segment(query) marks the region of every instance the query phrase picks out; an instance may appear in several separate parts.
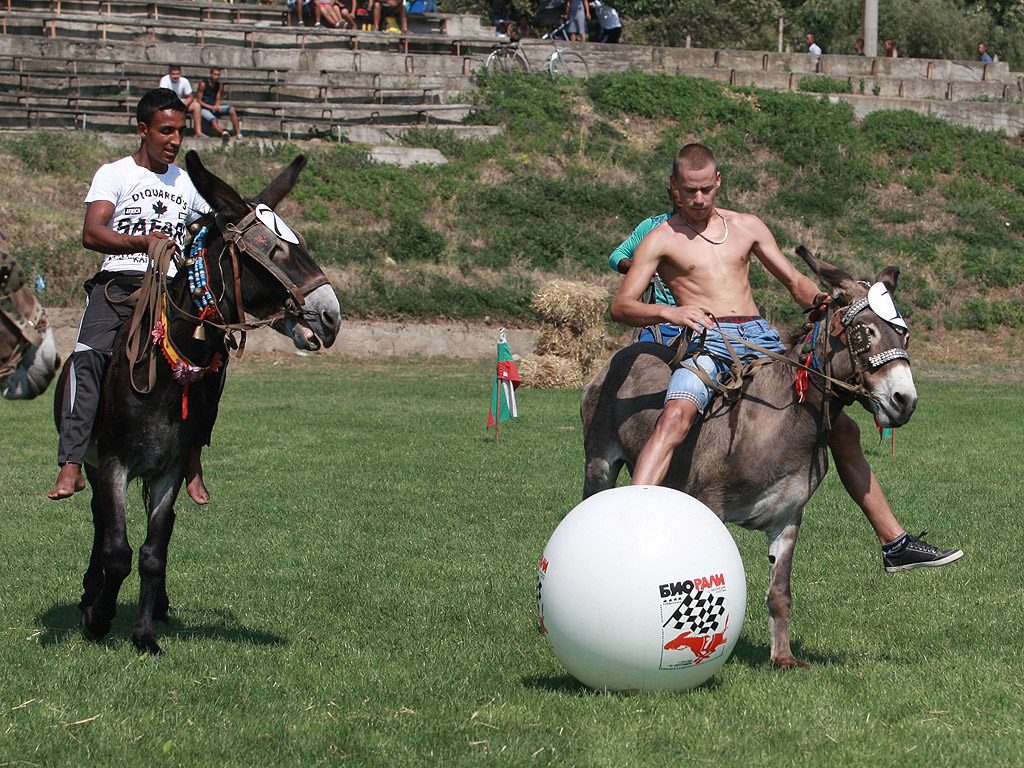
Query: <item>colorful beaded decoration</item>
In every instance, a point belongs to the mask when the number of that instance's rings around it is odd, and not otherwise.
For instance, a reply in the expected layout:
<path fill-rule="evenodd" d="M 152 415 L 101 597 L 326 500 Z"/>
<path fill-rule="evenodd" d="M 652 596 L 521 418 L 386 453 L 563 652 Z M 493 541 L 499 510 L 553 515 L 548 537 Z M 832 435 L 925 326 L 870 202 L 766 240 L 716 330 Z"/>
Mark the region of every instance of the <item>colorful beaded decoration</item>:
<path fill-rule="evenodd" d="M 219 312 L 216 306 L 215 299 L 209 287 L 205 264 L 205 238 L 208 230 L 204 226 L 195 236 L 191 245 L 189 257 L 186 261 L 189 288 L 192 299 L 199 313 L 200 321 L 213 317 L 219 317 Z"/>

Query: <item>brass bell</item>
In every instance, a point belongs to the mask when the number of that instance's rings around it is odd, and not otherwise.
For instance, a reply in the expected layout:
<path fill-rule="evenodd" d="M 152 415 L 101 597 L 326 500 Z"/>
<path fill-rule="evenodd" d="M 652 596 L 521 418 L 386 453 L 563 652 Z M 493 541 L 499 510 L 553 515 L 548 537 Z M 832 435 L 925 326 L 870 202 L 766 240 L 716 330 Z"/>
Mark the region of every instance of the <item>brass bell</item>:
<path fill-rule="evenodd" d="M 193 333 L 192 338 L 199 341 L 205 341 L 206 339 L 205 327 L 203 323 L 200 323 L 197 327 Z"/>

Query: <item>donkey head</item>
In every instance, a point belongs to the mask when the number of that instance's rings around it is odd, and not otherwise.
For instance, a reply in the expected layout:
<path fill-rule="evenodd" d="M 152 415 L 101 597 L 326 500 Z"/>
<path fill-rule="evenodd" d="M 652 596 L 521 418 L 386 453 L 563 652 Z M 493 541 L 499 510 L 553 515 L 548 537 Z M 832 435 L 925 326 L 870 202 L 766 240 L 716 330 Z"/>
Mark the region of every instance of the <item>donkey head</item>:
<path fill-rule="evenodd" d="M 866 394 L 860 400 L 883 427 L 901 426 L 907 422 L 915 409 L 918 398 L 906 351 L 909 333 L 906 323 L 896 309 L 892 299 L 899 273 L 897 267 L 888 267 L 881 271 L 872 286 L 858 281 L 840 269 L 816 258 L 801 245 L 796 251 L 819 279 L 832 288 L 834 313 L 830 329 L 832 368 L 834 377 L 860 384 Z"/>
<path fill-rule="evenodd" d="M 245 311 L 261 319 L 270 317 L 285 309 L 285 316 L 271 324 L 277 331 L 290 337 L 298 349 L 316 349 L 334 344 L 340 323 L 340 308 L 336 295 L 319 267 L 309 255 L 301 238 L 290 229 L 273 210 L 292 188 L 306 162 L 305 156 L 299 156 L 281 174 L 250 201 L 244 200 L 231 186 L 208 171 L 201 162 L 195 151 L 186 154 L 186 168 L 196 188 L 212 208 L 212 226 L 206 240 L 206 250 L 215 257 L 220 254 L 221 273 L 228 284 L 223 292 L 228 304 L 233 302 L 232 274 L 225 272 L 226 256 L 225 243 L 233 244 L 238 254 L 238 278 Z"/>
<path fill-rule="evenodd" d="M 32 399 L 42 393 L 53 379 L 60 362 L 53 333 L 47 323 L 45 314 L 25 279 L 24 269 L 6 252 L 3 236 L 0 232 L 0 395 L 7 399 Z"/>

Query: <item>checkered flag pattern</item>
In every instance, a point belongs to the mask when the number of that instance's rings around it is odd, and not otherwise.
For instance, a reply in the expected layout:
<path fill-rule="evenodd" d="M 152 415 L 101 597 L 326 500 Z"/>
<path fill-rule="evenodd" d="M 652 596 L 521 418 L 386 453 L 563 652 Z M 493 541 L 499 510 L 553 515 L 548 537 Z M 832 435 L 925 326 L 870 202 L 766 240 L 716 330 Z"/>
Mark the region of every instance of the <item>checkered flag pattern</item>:
<path fill-rule="evenodd" d="M 686 630 L 696 637 L 717 632 L 720 628 L 721 620 L 726 611 L 725 596 L 714 596 L 704 590 L 695 590 L 686 595 L 669 620 L 674 622 L 674 630 Z"/>

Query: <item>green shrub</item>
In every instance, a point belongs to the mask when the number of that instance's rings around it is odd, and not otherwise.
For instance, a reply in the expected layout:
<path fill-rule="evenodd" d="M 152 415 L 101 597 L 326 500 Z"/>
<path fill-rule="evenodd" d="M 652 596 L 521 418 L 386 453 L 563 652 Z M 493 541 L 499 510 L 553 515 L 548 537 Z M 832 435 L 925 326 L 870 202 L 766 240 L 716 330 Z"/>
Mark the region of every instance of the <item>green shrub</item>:
<path fill-rule="evenodd" d="M 849 81 L 818 75 L 804 77 L 799 80 L 797 85 L 799 91 L 805 92 L 824 93 L 852 93 L 852 87 Z M 861 84 L 863 86 L 863 80 Z"/>
<path fill-rule="evenodd" d="M 444 252 L 447 244 L 445 235 L 429 227 L 413 215 L 404 215 L 392 219 L 381 240 L 381 247 L 398 262 L 417 262 L 436 263 Z"/>

